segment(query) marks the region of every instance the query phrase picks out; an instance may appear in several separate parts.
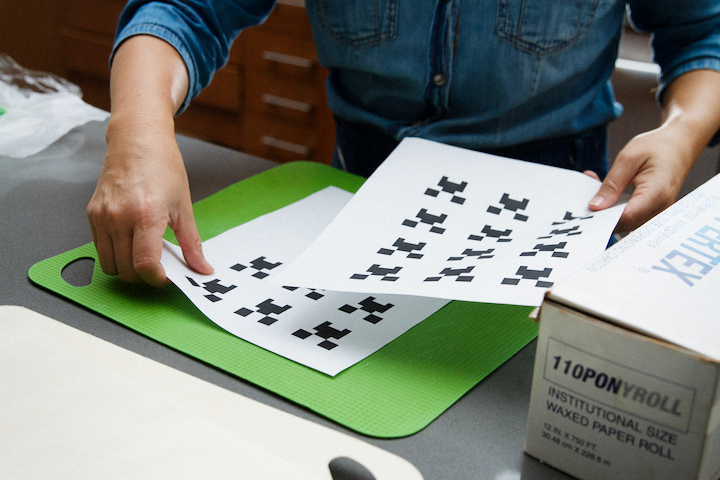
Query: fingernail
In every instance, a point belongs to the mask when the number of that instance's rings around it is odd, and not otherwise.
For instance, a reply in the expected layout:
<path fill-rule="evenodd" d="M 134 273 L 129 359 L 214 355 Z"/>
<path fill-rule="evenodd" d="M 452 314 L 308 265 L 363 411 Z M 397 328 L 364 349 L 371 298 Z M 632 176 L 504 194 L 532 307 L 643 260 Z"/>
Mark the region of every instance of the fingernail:
<path fill-rule="evenodd" d="M 602 205 L 604 201 L 604 200 L 603 196 L 597 195 L 591 199 L 589 203 L 589 205 L 594 207 L 598 207 Z"/>

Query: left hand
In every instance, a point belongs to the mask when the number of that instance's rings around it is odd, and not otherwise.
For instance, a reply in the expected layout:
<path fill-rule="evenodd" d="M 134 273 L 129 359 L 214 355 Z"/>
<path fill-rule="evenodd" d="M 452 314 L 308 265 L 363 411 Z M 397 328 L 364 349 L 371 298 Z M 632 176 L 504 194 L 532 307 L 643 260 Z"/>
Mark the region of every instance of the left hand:
<path fill-rule="evenodd" d="M 615 231 L 619 233 L 633 230 L 672 204 L 676 199 L 689 171 L 720 125 L 720 72 L 700 69 L 691 71 L 677 77 L 667 88 L 663 98 L 663 122 L 659 128 L 633 138 L 618 155 L 596 196 L 589 203 L 590 210 L 598 210 L 612 206 L 616 202 L 627 186 L 632 185 L 634 190 Z"/>
<path fill-rule="evenodd" d="M 674 203 L 678 196 L 687 175 L 695 159 L 682 138 L 675 138 L 674 133 L 671 129 L 661 127 L 633 138 L 619 153 L 595 197 L 589 202 L 590 210 L 599 210 L 612 206 L 629 185 L 635 187 L 616 228 L 616 233 L 632 231 Z"/>

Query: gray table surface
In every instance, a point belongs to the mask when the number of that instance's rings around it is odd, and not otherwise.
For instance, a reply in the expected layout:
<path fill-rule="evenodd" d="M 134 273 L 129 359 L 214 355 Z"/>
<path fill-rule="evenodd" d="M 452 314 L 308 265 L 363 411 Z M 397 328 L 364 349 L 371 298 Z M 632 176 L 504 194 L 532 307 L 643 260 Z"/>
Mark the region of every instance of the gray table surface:
<path fill-rule="evenodd" d="M 142 355 L 234 392 L 361 439 L 409 460 L 420 470 L 426 480 L 481 479 L 496 480 L 539 479 L 565 479 L 569 477 L 523 454 L 535 348 L 534 341 L 469 392 L 428 427 L 415 435 L 398 439 L 377 439 L 357 434 L 282 398 L 158 343 L 31 283 L 27 275 L 28 269 L 35 263 L 92 241 L 85 210 L 94 189 L 104 157 L 106 123 L 92 122 L 72 131 L 43 152 L 25 159 L 14 159 L 0 156 L 0 245 L 2 249 L 0 264 L 0 304 L 23 306 Z M 238 181 L 273 167 L 274 163 L 190 138 L 178 137 L 179 145 L 186 162 L 193 201 L 197 201 Z"/>

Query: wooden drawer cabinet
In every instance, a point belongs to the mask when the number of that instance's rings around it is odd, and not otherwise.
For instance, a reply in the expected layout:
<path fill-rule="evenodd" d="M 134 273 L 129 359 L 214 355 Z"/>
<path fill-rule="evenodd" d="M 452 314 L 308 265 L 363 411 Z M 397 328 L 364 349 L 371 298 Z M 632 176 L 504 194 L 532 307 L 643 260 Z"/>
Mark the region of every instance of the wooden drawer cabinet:
<path fill-rule="evenodd" d="M 178 132 L 276 161 L 308 160 L 330 163 L 334 143 L 334 121 L 328 108 L 324 87 L 327 71 L 319 65 L 303 0 L 279 0 L 274 11 L 263 25 L 249 29 L 239 36 L 232 48 L 228 64 L 215 74 L 212 84 L 193 100 L 188 110 L 177 118 L 176 127 Z M 109 110 L 109 58 L 117 19 L 125 0 L 65 0 L 61 33 L 65 77 L 82 87 L 87 102 Z"/>
<path fill-rule="evenodd" d="M 334 142 L 333 119 L 328 109 L 324 86 L 327 71 L 320 67 L 305 14 L 301 7 L 279 4 L 271 19 L 260 27 L 242 33 L 236 44 L 241 53 L 241 65 L 245 73 L 244 110 L 246 117 L 243 130 L 244 144 L 248 152 L 256 155 L 281 161 L 298 160 L 314 160 L 329 163 Z M 270 21 L 276 13 L 278 18 L 295 19 L 303 18 L 305 22 L 296 26 L 292 36 L 282 34 L 278 20 Z"/>
<path fill-rule="evenodd" d="M 93 32 L 105 35 L 113 35 L 115 31 L 120 14 L 125 4 L 125 0 L 66 0 L 63 5 L 64 25 L 75 29 Z"/>
<path fill-rule="evenodd" d="M 319 138 L 310 127 L 281 121 L 266 115 L 258 115 L 249 113 L 244 115 L 243 142 L 249 153 L 265 158 L 272 158 L 282 162 L 297 160 L 316 160 L 319 146 Z"/>
<path fill-rule="evenodd" d="M 263 25 L 267 30 L 279 32 L 279 33 L 297 38 L 305 38 L 312 41 L 312 34 L 310 24 L 305 11 L 305 0 L 278 0 L 277 6 L 272 14 Z"/>
<path fill-rule="evenodd" d="M 295 78 L 300 80 L 315 81 L 320 80 L 325 76 L 325 72 L 320 68 L 314 45 L 311 40 L 283 36 L 268 32 L 268 28 L 263 25 L 253 29 L 247 30 L 240 35 L 236 43 L 242 55 L 240 62 L 247 67 L 257 69 L 269 74 Z"/>
<path fill-rule="evenodd" d="M 324 96 L 321 96 L 317 89 L 312 89 L 307 85 L 290 79 L 276 78 L 254 71 L 247 71 L 245 77 L 247 84 L 244 106 L 247 111 L 266 116 L 279 120 L 293 121 L 307 125 L 316 123 L 318 119 L 318 111 L 322 111 Z"/>
<path fill-rule="evenodd" d="M 109 80 L 109 73 L 108 58 L 112 45 L 109 39 L 99 34 L 81 30 L 68 30 L 60 34 L 64 53 L 64 65 L 74 78 L 79 78 L 81 82 L 83 76 L 98 79 Z"/>

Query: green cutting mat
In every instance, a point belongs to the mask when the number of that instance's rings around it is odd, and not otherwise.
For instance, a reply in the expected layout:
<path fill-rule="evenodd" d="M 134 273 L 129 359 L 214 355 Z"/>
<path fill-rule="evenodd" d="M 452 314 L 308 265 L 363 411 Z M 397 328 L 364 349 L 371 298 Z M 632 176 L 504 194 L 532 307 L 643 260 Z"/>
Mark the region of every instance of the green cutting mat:
<path fill-rule="evenodd" d="M 369 357 L 333 378 L 274 354 L 229 334 L 210 321 L 174 286 L 158 289 L 125 283 L 102 273 L 96 260 L 92 284 L 84 287 L 75 287 L 65 282 L 60 275 L 64 267 L 81 258 L 97 258 L 92 243 L 35 264 L 28 273 L 32 281 L 153 339 L 284 397 L 360 433 L 377 437 L 399 437 L 413 434 L 425 427 L 464 394 L 538 335 L 538 325 L 528 317 L 533 308 L 454 301 Z M 363 179 L 317 163 L 294 162 L 285 164 L 235 184 L 195 204 L 195 215 L 201 237 L 207 239 L 263 214 L 289 204 L 331 184 L 355 193 Z M 165 238 L 176 241 L 169 230 Z"/>

